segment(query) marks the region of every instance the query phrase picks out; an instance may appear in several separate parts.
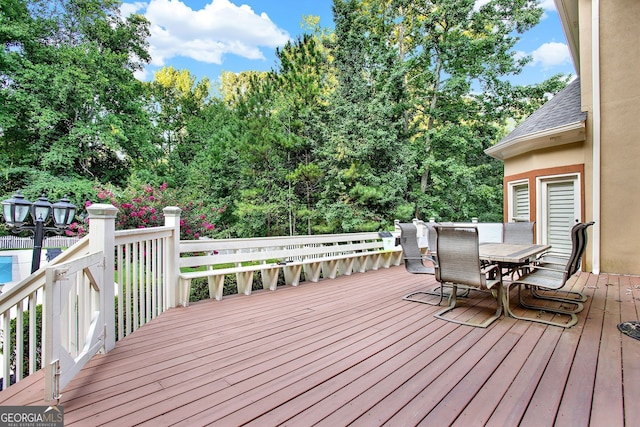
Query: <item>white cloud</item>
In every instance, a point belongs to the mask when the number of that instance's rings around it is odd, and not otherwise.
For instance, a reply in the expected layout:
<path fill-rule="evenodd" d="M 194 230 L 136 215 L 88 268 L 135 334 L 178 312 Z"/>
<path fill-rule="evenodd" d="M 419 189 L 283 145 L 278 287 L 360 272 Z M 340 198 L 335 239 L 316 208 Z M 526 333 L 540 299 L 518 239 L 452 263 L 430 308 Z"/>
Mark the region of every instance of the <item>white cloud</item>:
<path fill-rule="evenodd" d="M 123 3 L 121 9 L 123 17 L 132 12 L 143 13 L 150 22 L 149 52 L 152 58 L 151 65 L 162 66 L 173 57 L 180 56 L 191 58 L 199 62 L 221 64 L 225 54 L 232 54 L 251 59 L 264 59 L 261 48 L 274 49 L 285 44 L 290 38 L 288 33 L 273 23 L 265 13 L 258 15 L 247 5 L 238 6 L 227 0 L 213 0 L 199 10 L 194 10 L 179 0 L 151 0 L 147 3 Z"/>
<path fill-rule="evenodd" d="M 543 44 L 531 53 L 533 60 L 529 65 L 539 65 L 545 68 L 550 68 L 556 66 L 563 65 L 571 62 L 571 57 L 567 44 L 556 42 L 549 42 Z"/>
<path fill-rule="evenodd" d="M 543 9 L 543 13 L 541 17 L 541 21 L 546 19 L 549 18 L 549 13 L 557 13 L 557 9 L 554 0 L 540 0 L 539 2 L 539 6 Z"/>
<path fill-rule="evenodd" d="M 554 0 L 540 0 L 539 2 L 539 6 L 541 6 L 545 12 L 548 11 L 556 11 L 556 6 Z"/>
<path fill-rule="evenodd" d="M 121 14 L 124 18 L 134 13 L 136 13 L 147 6 L 147 3 L 141 2 L 136 2 L 132 3 L 125 3 L 121 4 L 120 8 Z"/>
<path fill-rule="evenodd" d="M 137 80 L 144 81 L 148 80 L 149 76 L 150 78 L 149 72 L 145 69 L 141 70 L 138 70 L 134 72 L 134 76 Z"/>

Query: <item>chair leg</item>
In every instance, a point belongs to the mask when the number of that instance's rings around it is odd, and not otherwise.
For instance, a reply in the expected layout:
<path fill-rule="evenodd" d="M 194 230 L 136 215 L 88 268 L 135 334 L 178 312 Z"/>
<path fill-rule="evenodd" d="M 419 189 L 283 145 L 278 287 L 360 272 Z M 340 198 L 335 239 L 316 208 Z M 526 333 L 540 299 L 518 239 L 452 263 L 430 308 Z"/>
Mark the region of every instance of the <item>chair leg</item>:
<path fill-rule="evenodd" d="M 444 291 L 443 287 L 445 286 L 441 285 L 431 290 L 423 291 L 416 291 L 404 296 L 403 300 L 422 303 L 436 306 L 441 304 L 444 298 L 450 296 L 449 292 Z M 416 295 L 425 295 L 438 296 L 439 298 L 438 302 L 436 303 L 417 298 L 412 297 Z M 458 290 L 457 297 L 467 297 L 471 290 L 469 287 L 464 287 Z"/>
<path fill-rule="evenodd" d="M 444 317 L 445 314 L 456 308 L 457 298 L 457 287 L 454 283 L 452 286 L 452 291 L 449 297 L 449 305 L 444 309 L 433 315 L 437 318 L 454 323 L 470 326 L 485 328 L 492 324 L 495 321 L 499 319 L 502 313 L 502 302 L 503 298 L 502 293 L 502 286 L 498 287 L 498 294 L 496 299 L 497 303 L 496 313 L 483 322 L 479 323 L 467 322 L 452 318 Z"/>
<path fill-rule="evenodd" d="M 546 295 L 534 287 L 531 291 L 535 298 L 556 301 L 566 302 L 573 303 L 581 302 L 586 302 L 587 298 L 585 294 L 581 292 L 571 291 L 559 291 L 561 295 L 550 295 Z M 569 295 L 576 295 L 576 298 L 572 298 L 568 296 Z M 566 295 L 566 297 L 562 295 Z"/>
<path fill-rule="evenodd" d="M 444 298 L 444 294 L 443 291 L 442 286 L 439 286 L 440 292 L 436 294 L 435 290 L 431 291 L 416 291 L 404 296 L 402 299 L 409 301 L 422 303 L 435 306 L 439 306 L 442 302 Z M 432 295 L 439 296 L 437 303 L 413 297 L 416 295 L 422 295 Z"/>
<path fill-rule="evenodd" d="M 542 319 L 538 317 L 534 317 L 520 316 L 514 314 L 510 307 L 510 289 L 513 283 L 508 282 L 505 284 L 504 295 L 504 303 L 503 303 L 506 316 L 521 320 L 525 320 L 540 323 L 567 328 L 574 326 L 578 321 L 577 317 L 575 313 L 566 313 L 553 312 L 557 314 L 569 316 L 569 322 L 566 323 L 556 322 L 549 320 Z M 552 311 L 545 307 L 543 311 Z M 522 284 L 516 283 L 520 288 L 521 285 Z"/>
<path fill-rule="evenodd" d="M 535 298 L 550 301 L 557 302 L 563 304 L 569 304 L 576 307 L 572 309 L 568 309 L 561 307 L 553 307 L 536 305 L 528 302 L 523 298 L 522 291 L 522 286 L 518 286 L 518 290 L 519 302 L 522 307 L 529 309 L 547 311 L 562 314 L 577 314 L 583 310 L 583 305 L 581 302 L 558 298 L 553 298 L 544 296 L 539 298 L 536 293 L 536 286 L 529 286 L 529 291 Z"/>
<path fill-rule="evenodd" d="M 457 285 L 458 288 L 457 295 L 458 298 L 465 298 L 469 296 L 470 292 L 472 289 L 466 286 L 462 285 Z M 439 285 L 436 289 L 435 287 L 432 291 L 428 291 L 426 292 L 431 292 L 435 295 L 436 295 L 438 288 L 443 288 L 443 285 Z M 450 292 L 446 291 L 443 290 L 443 295 L 447 297 L 450 295 Z M 451 286 L 444 285 L 445 287 L 449 287 Z"/>

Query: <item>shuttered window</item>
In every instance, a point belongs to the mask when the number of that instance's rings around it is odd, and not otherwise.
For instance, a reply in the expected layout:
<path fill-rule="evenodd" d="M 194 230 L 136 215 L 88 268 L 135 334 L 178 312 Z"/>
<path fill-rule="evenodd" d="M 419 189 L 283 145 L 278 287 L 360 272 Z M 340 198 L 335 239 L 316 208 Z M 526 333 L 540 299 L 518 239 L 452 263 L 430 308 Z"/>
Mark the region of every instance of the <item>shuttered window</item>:
<path fill-rule="evenodd" d="M 529 188 L 528 183 L 520 183 L 520 184 L 511 185 L 512 191 L 511 220 L 514 221 L 530 221 Z"/>

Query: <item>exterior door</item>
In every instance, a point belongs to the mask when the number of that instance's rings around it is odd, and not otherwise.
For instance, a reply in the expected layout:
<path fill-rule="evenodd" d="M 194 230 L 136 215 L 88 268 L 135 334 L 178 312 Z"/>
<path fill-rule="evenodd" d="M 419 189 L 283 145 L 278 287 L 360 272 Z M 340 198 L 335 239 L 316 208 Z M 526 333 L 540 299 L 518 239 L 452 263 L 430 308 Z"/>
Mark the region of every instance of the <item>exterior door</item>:
<path fill-rule="evenodd" d="M 581 221 L 579 175 L 574 175 L 542 179 L 539 184 L 541 205 L 540 220 L 541 225 L 539 229 L 541 243 L 553 245 L 550 252 L 556 255 L 569 257 L 571 253 L 572 246 L 570 230 L 576 223 Z"/>

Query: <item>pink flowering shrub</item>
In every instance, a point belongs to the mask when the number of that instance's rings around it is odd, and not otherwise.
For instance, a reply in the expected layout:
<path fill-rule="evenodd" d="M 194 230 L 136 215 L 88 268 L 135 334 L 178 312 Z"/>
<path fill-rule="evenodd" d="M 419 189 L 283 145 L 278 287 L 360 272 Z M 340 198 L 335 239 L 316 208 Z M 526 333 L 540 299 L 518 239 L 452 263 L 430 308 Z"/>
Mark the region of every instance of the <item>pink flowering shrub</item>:
<path fill-rule="evenodd" d="M 72 237 L 75 236 L 81 237 L 86 235 L 88 232 L 88 225 L 83 222 L 74 221 L 64 232 L 66 236 Z"/>
<path fill-rule="evenodd" d="M 96 188 L 97 203 L 110 203 L 119 209 L 116 220 L 116 229 L 128 229 L 154 227 L 164 225 L 164 216 L 162 210 L 168 206 L 178 206 L 181 210 L 180 218 L 181 239 L 185 240 L 192 239 L 197 239 L 202 236 L 212 237 L 216 228 L 214 222 L 227 207 L 217 208 L 206 208 L 202 202 L 190 202 L 182 203 L 176 190 L 169 189 L 165 183 L 158 188 L 147 185 L 141 189 L 128 191 L 124 194 L 117 194 L 112 190 L 104 188 Z M 73 235 L 82 235 L 87 233 L 86 228 L 83 224 L 71 225 L 70 230 Z M 88 201 L 86 207 L 90 206 L 92 202 Z"/>

